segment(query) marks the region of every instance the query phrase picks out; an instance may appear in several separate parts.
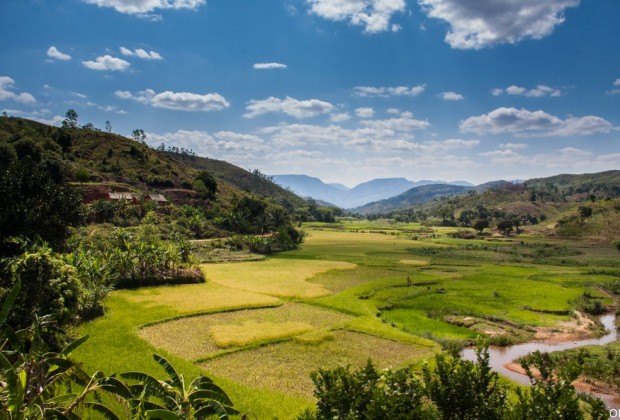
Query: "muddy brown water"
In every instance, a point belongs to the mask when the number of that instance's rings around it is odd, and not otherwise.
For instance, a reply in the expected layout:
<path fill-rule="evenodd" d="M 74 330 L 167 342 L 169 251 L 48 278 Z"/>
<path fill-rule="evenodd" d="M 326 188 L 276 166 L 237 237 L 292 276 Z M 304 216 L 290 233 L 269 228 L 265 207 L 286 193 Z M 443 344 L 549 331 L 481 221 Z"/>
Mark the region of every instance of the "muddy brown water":
<path fill-rule="evenodd" d="M 536 351 L 545 352 L 561 351 L 588 345 L 602 345 L 618 340 L 618 330 L 616 326 L 616 314 L 606 314 L 599 318 L 601 322 L 608 331 L 606 335 L 596 339 L 573 340 L 554 344 L 549 344 L 537 342 L 528 342 L 511 346 L 502 347 L 494 346 L 489 346 L 490 365 L 493 370 L 518 382 L 525 385 L 530 385 L 529 378 L 525 375 L 508 369 L 504 366 L 513 362 L 513 361 Z M 620 399 L 606 394 L 595 393 L 593 394 L 604 400 L 606 404 L 610 408 L 620 408 Z M 475 348 L 467 348 L 462 351 L 462 356 L 465 360 L 476 361 Z"/>

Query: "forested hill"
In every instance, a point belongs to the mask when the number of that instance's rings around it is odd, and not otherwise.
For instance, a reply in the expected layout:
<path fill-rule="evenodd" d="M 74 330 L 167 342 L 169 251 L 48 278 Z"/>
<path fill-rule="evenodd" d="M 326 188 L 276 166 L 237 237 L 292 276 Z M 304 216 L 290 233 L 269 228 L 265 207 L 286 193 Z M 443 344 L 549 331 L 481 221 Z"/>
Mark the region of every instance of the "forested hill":
<path fill-rule="evenodd" d="M 226 162 L 196 156 L 188 150 L 165 151 L 153 149 L 144 143 L 143 131 L 132 139 L 92 128 L 59 128 L 20 118 L 0 117 L 0 159 L 7 160 L 13 149 L 18 155 L 36 153 L 67 180 L 86 184 L 99 183 L 114 185 L 117 191 L 129 189 L 144 193 L 168 190 L 192 190 L 198 173 L 202 171 L 209 171 L 218 182 L 218 201 L 225 204 L 234 197 L 254 193 L 291 209 L 305 205 L 305 200 L 274 183 L 268 178 L 257 171 L 250 172 Z"/>
<path fill-rule="evenodd" d="M 416 187 L 394 197 L 370 203 L 353 210 L 355 212 L 362 214 L 371 214 L 384 213 L 424 203 L 440 197 L 463 194 L 471 188 L 468 187 L 455 185 L 441 184 L 433 184 Z"/>
<path fill-rule="evenodd" d="M 620 197 L 620 170 L 588 174 L 570 175 L 566 174 L 543 178 L 530 179 L 522 184 L 513 184 L 507 181 L 496 181 L 483 184 L 473 187 L 463 187 L 448 185 L 430 185 L 414 188 L 400 195 L 363 206 L 353 211 L 363 214 L 387 214 L 396 212 L 416 206 L 430 210 L 449 201 L 452 207 L 456 209 L 481 206 L 488 207 L 499 206 L 521 212 L 529 212 L 533 214 L 538 214 L 542 213 L 541 207 L 557 207 L 565 203 L 570 203 L 599 198 L 611 198 Z"/>
<path fill-rule="evenodd" d="M 413 189 L 398 197 L 365 206 L 367 217 L 388 217 L 400 221 L 416 221 L 438 226 L 481 227 L 499 228 L 500 224 L 518 227 L 529 226 L 547 234 L 569 237 L 582 237 L 605 241 L 614 240 L 620 238 L 620 170 L 577 175 L 562 175 L 528 180 L 522 184 L 514 184 L 507 182 L 491 183 L 466 190 L 446 190 L 446 185 L 439 189 L 434 186 Z M 412 200 L 418 198 L 418 203 L 407 204 L 405 199 Z M 367 213 L 374 208 L 379 211 Z M 430 198 L 425 202 L 420 202 L 424 198 Z"/>

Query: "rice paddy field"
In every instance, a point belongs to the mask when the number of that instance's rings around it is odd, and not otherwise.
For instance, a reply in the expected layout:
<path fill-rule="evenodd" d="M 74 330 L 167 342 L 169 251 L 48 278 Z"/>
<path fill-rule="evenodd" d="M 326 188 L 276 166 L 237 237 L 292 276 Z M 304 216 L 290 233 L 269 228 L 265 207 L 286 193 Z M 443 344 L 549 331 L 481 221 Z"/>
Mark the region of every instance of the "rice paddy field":
<path fill-rule="evenodd" d="M 609 307 L 615 303 L 603 287 L 620 280 L 620 263 L 617 252 L 609 246 L 548 239 L 536 236 L 463 240 L 448 236 L 454 230 L 380 221 L 345 221 L 335 224 L 314 223 L 303 226 L 308 235 L 300 249 L 253 261 L 201 265 L 208 281 L 204 284 L 114 291 L 106 301 L 106 316 L 80 326 L 75 335 L 90 334 L 90 340 L 75 353 L 88 370 L 100 369 L 107 374 L 139 369 L 155 375 L 162 374 L 151 356 L 154 352 L 168 357 L 187 378 L 203 373 L 211 377 L 229 393 L 238 409 L 253 412 L 259 418 L 293 418 L 302 410 L 313 405 L 311 372 L 319 368 L 330 368 L 342 365 L 362 366 L 370 359 L 380 368 L 415 365 L 432 357 L 449 343 L 467 343 L 482 335 L 492 340 L 527 341 L 540 327 L 551 330 L 571 320 L 571 313 L 585 294 Z"/>

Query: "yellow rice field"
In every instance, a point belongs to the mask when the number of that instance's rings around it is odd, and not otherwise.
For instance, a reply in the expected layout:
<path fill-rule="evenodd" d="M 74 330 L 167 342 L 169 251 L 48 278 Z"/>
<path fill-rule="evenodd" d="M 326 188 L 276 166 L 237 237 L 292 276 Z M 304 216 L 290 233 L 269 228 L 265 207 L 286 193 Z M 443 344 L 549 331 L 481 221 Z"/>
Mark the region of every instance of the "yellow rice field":
<path fill-rule="evenodd" d="M 269 259 L 269 260 L 239 264 L 229 264 L 205 265 L 201 266 L 206 273 L 207 281 L 231 288 L 251 292 L 264 294 L 278 297 L 295 298 L 312 298 L 329 295 L 330 291 L 319 284 L 307 281 L 315 275 L 333 270 L 353 270 L 357 265 L 348 262 L 338 261 L 314 260 L 279 259 Z"/>

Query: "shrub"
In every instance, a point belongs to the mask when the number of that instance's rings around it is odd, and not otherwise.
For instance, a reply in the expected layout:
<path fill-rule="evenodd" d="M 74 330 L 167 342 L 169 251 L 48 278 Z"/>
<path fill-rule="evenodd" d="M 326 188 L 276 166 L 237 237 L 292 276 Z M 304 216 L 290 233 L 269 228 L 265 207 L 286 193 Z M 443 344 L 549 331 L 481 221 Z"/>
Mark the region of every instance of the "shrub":
<path fill-rule="evenodd" d="M 80 312 L 80 303 L 84 290 L 77 277 L 74 268 L 67 264 L 47 247 L 42 247 L 32 252 L 28 252 L 17 258 L 11 264 L 11 275 L 1 277 L 2 289 L 7 290 L 11 289 L 16 282 L 21 281 L 22 286 L 14 307 L 7 323 L 16 329 L 28 328 L 34 322 L 35 318 L 50 315 L 59 326 L 67 325 L 77 320 Z"/>
<path fill-rule="evenodd" d="M 378 372 L 369 360 L 367 364 L 363 369 L 352 372 L 349 366 L 328 370 L 321 369 L 311 375 L 315 388 L 314 393 L 317 399 L 317 410 L 315 414 L 306 412 L 299 418 L 312 419 L 387 419 L 432 418 L 431 412 L 422 405 L 423 392 L 420 382 L 412 377 L 408 371 L 404 370 Z"/>
<path fill-rule="evenodd" d="M 487 347 L 478 347 L 476 363 L 460 359 L 458 351 L 451 351 L 452 355 L 440 354 L 435 357 L 435 367 L 424 366 L 420 378 L 407 369 L 377 371 L 370 362 L 362 369 L 352 372 L 349 367 L 341 367 L 331 370 L 321 369 L 311 375 L 315 388 L 314 393 L 317 399 L 316 412 L 307 410 L 299 416 L 297 420 L 324 419 L 406 419 L 414 418 L 433 419 L 476 420 L 509 419 L 518 420 L 541 419 L 585 419 L 584 411 L 588 412 L 589 418 L 597 420 L 607 419 L 608 413 L 602 400 L 589 396 L 578 396 L 571 382 L 579 375 L 580 369 L 576 363 L 555 364 L 548 355 L 536 353 L 522 364 L 532 384 L 529 390 L 517 389 L 517 399 L 511 403 L 507 398 L 508 386 L 499 383 L 497 374 L 491 370 Z M 534 376 L 533 369 L 540 371 L 540 376 Z"/>

